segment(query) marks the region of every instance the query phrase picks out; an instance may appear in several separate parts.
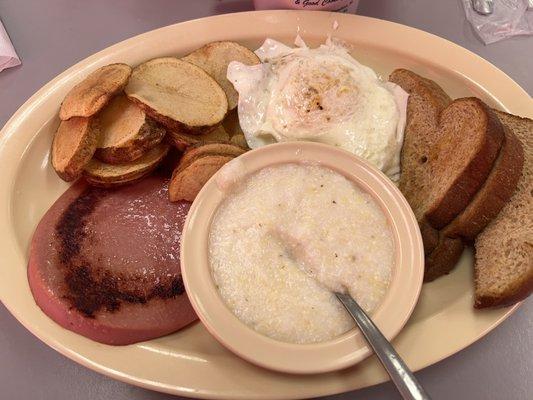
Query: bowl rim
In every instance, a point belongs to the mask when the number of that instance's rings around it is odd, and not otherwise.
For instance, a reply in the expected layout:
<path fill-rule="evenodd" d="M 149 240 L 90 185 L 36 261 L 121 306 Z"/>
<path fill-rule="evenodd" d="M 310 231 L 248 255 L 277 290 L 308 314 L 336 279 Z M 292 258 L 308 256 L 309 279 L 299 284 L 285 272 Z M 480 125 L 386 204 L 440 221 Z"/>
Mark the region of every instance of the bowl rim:
<path fill-rule="evenodd" d="M 245 360 L 262 367 L 283 372 L 304 374 L 329 372 L 356 364 L 370 355 L 372 351 L 366 343 L 360 331 L 355 328 L 330 341 L 310 344 L 296 344 L 279 341 L 258 333 L 236 317 L 226 305 L 215 286 L 208 258 L 208 238 L 213 216 L 227 195 L 218 188 L 217 179 L 222 171 L 218 171 L 204 186 L 191 206 L 182 232 L 181 263 L 183 280 L 192 305 L 207 330 L 224 346 Z M 390 284 L 384 299 L 372 315 L 373 320 L 390 341 L 400 332 L 410 316 L 417 302 L 423 281 L 424 263 L 422 240 L 417 221 L 407 202 L 396 186 L 380 171 L 361 158 L 349 152 L 324 144 L 309 142 L 287 142 L 269 145 L 247 152 L 232 161 L 244 169 L 246 175 L 276 164 L 312 162 L 339 172 L 354 182 L 374 198 L 388 218 L 393 233 L 396 257 Z"/>

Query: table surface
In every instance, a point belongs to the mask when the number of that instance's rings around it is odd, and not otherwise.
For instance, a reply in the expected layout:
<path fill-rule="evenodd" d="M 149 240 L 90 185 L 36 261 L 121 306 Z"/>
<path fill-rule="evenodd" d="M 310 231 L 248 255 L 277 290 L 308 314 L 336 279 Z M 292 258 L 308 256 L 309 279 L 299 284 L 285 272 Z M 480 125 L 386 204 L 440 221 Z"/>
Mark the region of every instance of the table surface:
<path fill-rule="evenodd" d="M 0 127 L 39 88 L 68 67 L 88 56 L 119 41 L 156 28 L 191 19 L 222 13 L 252 10 L 251 1 L 233 0 L 201 0 L 184 2 L 177 0 L 95 0 L 91 1 L 55 0 L 0 0 L 0 16 L 24 65 L 0 73 Z M 533 397 L 533 299 L 528 299 L 523 306 L 500 327 L 467 349 L 435 365 L 418 372 L 417 376 L 434 399 L 524 399 Z M 149 391 L 113 380 L 76 364 L 48 347 L 23 328 L 0 303 L 0 399 L 75 399 L 84 400 L 115 399 L 176 399 L 171 396 Z M 422 0 L 362 0 L 359 9 L 360 14 L 397 22 L 427 31 L 450 40 L 476 53 L 496 65 L 521 85 L 529 94 L 533 94 L 533 37 L 518 37 L 487 46 L 478 40 L 465 18 L 460 1 L 432 1 L 429 10 L 429 2 Z M 328 397 L 328 399 L 393 399 L 400 398 L 389 381 L 380 385 L 350 393 Z"/>

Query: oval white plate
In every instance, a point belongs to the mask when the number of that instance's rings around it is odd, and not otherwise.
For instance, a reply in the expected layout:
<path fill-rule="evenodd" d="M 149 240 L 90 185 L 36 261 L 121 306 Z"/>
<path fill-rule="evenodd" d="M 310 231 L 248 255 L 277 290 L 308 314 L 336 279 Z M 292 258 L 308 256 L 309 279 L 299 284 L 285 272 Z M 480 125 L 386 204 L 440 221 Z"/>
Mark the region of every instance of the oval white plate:
<path fill-rule="evenodd" d="M 255 49 L 267 35 L 290 44 L 298 32 L 311 45 L 320 44 L 329 33 L 351 44 L 355 57 L 386 77 L 394 68 L 406 67 L 437 81 L 452 97 L 477 95 L 492 106 L 524 116 L 533 117 L 530 96 L 504 73 L 471 52 L 438 37 L 397 24 L 359 16 L 313 12 L 269 11 L 226 15 L 201 19 L 162 28 L 130 39 L 108 48 L 80 62 L 57 77 L 32 96 L 12 117 L 0 135 L 0 299 L 22 324 L 47 344 L 81 364 L 117 379 L 155 390 L 194 397 L 257 399 L 274 399 L 312 397 L 346 391 L 378 383 L 388 379 L 374 357 L 344 371 L 312 376 L 295 376 L 264 370 L 238 358 L 218 344 L 199 323 L 172 335 L 152 341 L 124 347 L 112 347 L 96 343 L 61 328 L 44 315 L 33 301 L 26 278 L 27 251 L 32 232 L 41 216 L 68 185 L 58 179 L 49 164 L 48 154 L 53 132 L 58 124 L 57 113 L 63 97 L 72 86 L 97 67 L 114 62 L 124 62 L 134 65 L 153 57 L 184 54 L 206 43 L 217 40 L 234 40 Z M 419 303 L 407 325 L 394 341 L 396 347 L 412 369 L 417 370 L 434 363 L 466 347 L 497 326 L 517 307 L 476 312 L 472 307 L 472 255 L 468 250 L 452 274 L 424 286 Z M 334 20 L 338 22 L 339 28 L 333 32 Z"/>

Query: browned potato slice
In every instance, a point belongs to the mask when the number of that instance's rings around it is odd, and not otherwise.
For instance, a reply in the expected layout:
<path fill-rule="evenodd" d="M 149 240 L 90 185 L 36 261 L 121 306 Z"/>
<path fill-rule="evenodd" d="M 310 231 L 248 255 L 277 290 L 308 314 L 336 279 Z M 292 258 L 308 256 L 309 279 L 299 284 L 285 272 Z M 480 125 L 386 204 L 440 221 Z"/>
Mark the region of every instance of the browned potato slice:
<path fill-rule="evenodd" d="M 228 64 L 232 61 L 238 61 L 248 65 L 252 65 L 260 63 L 259 58 L 249 49 L 237 43 L 228 41 L 223 41 L 219 42 L 212 42 L 194 51 L 181 59 L 196 65 L 204 70 L 215 79 L 225 92 L 228 99 L 228 104 L 230 111 L 236 107 L 238 99 L 238 95 L 233 86 L 226 78 Z"/>
<path fill-rule="evenodd" d="M 140 158 L 130 163 L 118 165 L 107 164 L 96 159 L 92 159 L 86 167 L 83 173 L 84 178 L 92 185 L 105 187 L 118 186 L 134 182 L 147 175 L 155 169 L 163 159 L 169 150 L 169 146 L 165 144 L 160 144 L 149 151 Z"/>
<path fill-rule="evenodd" d="M 229 112 L 224 120 L 222 124 L 224 128 L 228 133 L 230 137 L 229 142 L 245 149 L 249 149 L 249 147 L 244 134 L 240 126 L 239 121 L 237 109 L 234 109 Z"/>
<path fill-rule="evenodd" d="M 82 81 L 72 88 L 65 98 L 61 106 L 59 115 L 62 120 L 67 120 L 73 117 L 89 117 L 95 114 L 104 107 L 113 96 L 124 88 L 132 71 L 130 66 L 120 63 L 118 64 L 111 64 L 100 68 L 90 74 Z"/>
<path fill-rule="evenodd" d="M 53 139 L 51 154 L 51 159 L 52 165 L 59 177 L 66 181 L 72 181 L 81 176 L 84 168 L 90 161 L 96 149 L 99 133 L 97 123 L 91 118 L 74 117 L 67 121 L 61 121 Z"/>
<path fill-rule="evenodd" d="M 238 113 L 237 109 L 233 109 L 228 113 L 222 123 L 226 131 L 230 137 L 237 135 L 245 135 L 241 128 L 239 122 Z"/>
<path fill-rule="evenodd" d="M 187 149 L 190 146 L 198 144 L 214 142 L 227 142 L 231 139 L 225 130 L 222 125 L 218 125 L 218 126 L 209 132 L 195 135 L 183 132 L 169 131 L 169 137 L 173 145 L 180 150 L 183 151 Z"/>
<path fill-rule="evenodd" d="M 247 142 L 244 135 L 242 134 L 238 134 L 233 136 L 232 136 L 230 140 L 230 143 L 238 146 L 243 148 L 247 150 L 249 149 Z"/>
<path fill-rule="evenodd" d="M 178 167 L 174 172 L 169 185 L 169 195 L 170 201 L 178 201 L 180 200 L 193 201 L 198 193 L 208 180 L 225 164 L 235 157 L 227 156 L 207 155 L 196 159 L 189 165 L 183 168 Z"/>
<path fill-rule="evenodd" d="M 216 125 L 222 121 L 228 110 L 227 99 L 225 93 L 215 80 L 200 68 L 190 63 L 171 57 L 153 59 L 138 66 L 134 70 L 125 89 L 126 94 L 143 108 L 147 114 L 171 130 L 184 131 L 191 133 L 202 133 L 205 129 Z"/>
<path fill-rule="evenodd" d="M 127 178 L 123 180 L 119 180 L 111 181 L 99 180 L 98 178 L 87 176 L 89 175 L 84 175 L 85 180 L 91 185 L 102 188 L 107 188 L 109 189 L 122 186 L 133 184 L 140 181 L 148 175 L 151 171 L 151 170 L 143 174 L 139 174 L 139 176 L 132 176 Z"/>
<path fill-rule="evenodd" d="M 195 160 L 199 158 L 207 155 L 228 156 L 233 157 L 237 157 L 242 154 L 246 152 L 246 150 L 238 146 L 232 144 L 226 143 L 208 143 L 204 144 L 196 145 L 190 147 L 182 156 L 179 163 L 178 168 L 182 168 L 187 166 Z"/>
<path fill-rule="evenodd" d="M 165 129 L 160 126 L 154 121 L 147 117 L 144 111 L 132 102 L 124 95 L 117 96 L 107 105 L 99 116 L 100 124 L 100 138 L 95 155 L 99 160 L 112 164 L 121 164 L 131 162 L 139 158 L 149 150 L 159 144 L 165 136 Z"/>

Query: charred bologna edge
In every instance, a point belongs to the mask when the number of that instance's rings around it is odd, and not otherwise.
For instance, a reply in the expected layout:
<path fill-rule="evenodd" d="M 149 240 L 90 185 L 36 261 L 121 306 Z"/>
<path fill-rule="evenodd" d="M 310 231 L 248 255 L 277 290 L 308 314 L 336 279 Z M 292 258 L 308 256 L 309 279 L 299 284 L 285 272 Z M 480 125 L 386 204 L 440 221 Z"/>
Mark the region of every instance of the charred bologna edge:
<path fill-rule="evenodd" d="M 131 187 L 111 190 L 90 187 L 83 183 L 77 183 L 61 196 L 45 215 L 38 226 L 32 240 L 28 273 L 29 283 L 36 302 L 47 315 L 64 327 L 99 342 L 110 344 L 128 344 L 153 338 L 173 332 L 189 324 L 197 318 L 186 296 L 179 268 L 179 250 L 176 255 L 175 273 L 170 274 L 146 255 L 146 247 L 150 242 L 150 238 L 132 234 L 131 248 L 125 250 L 134 252 L 139 261 L 151 266 L 157 276 L 155 280 L 147 281 L 145 277 L 118 265 L 113 265 L 113 270 L 103 268 L 99 258 L 99 240 L 90 229 L 95 225 L 101 227 L 111 222 L 116 213 L 124 210 L 107 206 L 106 211 L 95 216 L 97 206 L 113 203 L 125 204 L 131 197 L 142 195 L 149 206 L 142 211 L 180 219 L 174 222 L 182 229 L 189 203 L 172 204 L 160 192 L 169 183 L 161 177 L 150 177 Z M 172 231 L 160 234 L 176 235 Z"/>

